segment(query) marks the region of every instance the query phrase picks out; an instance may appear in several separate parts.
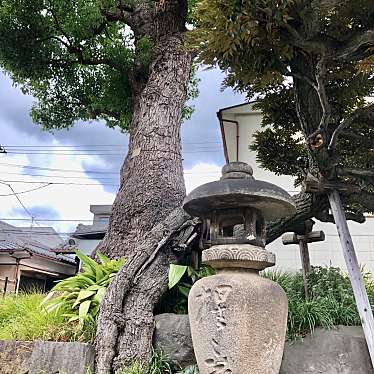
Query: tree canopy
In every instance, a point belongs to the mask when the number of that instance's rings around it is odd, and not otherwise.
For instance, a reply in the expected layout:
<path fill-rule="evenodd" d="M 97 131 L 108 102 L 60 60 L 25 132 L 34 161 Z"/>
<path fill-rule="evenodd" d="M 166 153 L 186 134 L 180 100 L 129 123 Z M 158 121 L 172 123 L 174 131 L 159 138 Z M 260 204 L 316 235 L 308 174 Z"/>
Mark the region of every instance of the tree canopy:
<path fill-rule="evenodd" d="M 36 100 L 31 112 L 33 120 L 49 130 L 67 128 L 73 125 L 76 120 L 87 120 L 102 119 L 111 127 L 118 126 L 122 129 L 127 130 L 133 114 L 134 96 L 147 81 L 149 74 L 149 65 L 152 59 L 152 48 L 158 36 L 151 29 L 145 19 L 142 25 L 136 18 L 140 8 L 149 7 L 147 15 L 151 15 L 157 1 L 141 2 L 110 0 L 77 0 L 73 1 L 53 0 L 3 0 L 0 5 L 0 65 L 25 92 L 31 94 Z M 196 95 L 196 83 L 192 78 L 189 93 L 192 98 Z M 191 114 L 191 107 L 183 109 L 185 117 Z"/>
<path fill-rule="evenodd" d="M 257 100 L 257 107 L 263 111 L 263 130 L 257 133 L 252 148 L 258 152 L 258 160 L 261 165 L 275 173 L 294 176 L 297 184 L 312 180 L 322 184 L 328 181 L 340 182 L 354 185 L 359 193 L 346 194 L 345 203 L 348 212 L 352 212 L 357 220 L 362 220 L 362 212 L 374 212 L 374 130 L 374 106 L 367 97 L 374 96 L 374 3 L 369 0 L 241 0 L 237 1 L 213 0 L 201 0 L 196 11 L 197 28 L 192 34 L 191 43 L 200 49 L 200 60 L 207 64 L 217 66 L 227 73 L 225 84 L 247 94 L 248 98 Z"/>

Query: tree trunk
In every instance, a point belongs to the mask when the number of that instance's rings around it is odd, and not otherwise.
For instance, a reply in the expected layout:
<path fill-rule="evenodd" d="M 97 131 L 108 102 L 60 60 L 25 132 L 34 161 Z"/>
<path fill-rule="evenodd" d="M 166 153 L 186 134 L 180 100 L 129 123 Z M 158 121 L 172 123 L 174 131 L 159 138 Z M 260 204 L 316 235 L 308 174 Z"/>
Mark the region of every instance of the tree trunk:
<path fill-rule="evenodd" d="M 182 49 L 182 36 L 172 36 L 159 44 L 154 52 L 156 56 L 152 65 L 149 79 L 146 86 L 135 100 L 134 116 L 130 130 L 129 149 L 121 173 L 121 186 L 113 205 L 112 214 L 107 234 L 101 246 L 101 251 L 111 257 L 119 257 L 131 255 L 137 245 L 137 241 L 158 222 L 163 220 L 168 214 L 182 202 L 185 195 L 185 191 L 181 153 L 180 128 L 182 111 L 186 98 L 186 88 L 191 65 L 191 55 Z"/>
<path fill-rule="evenodd" d="M 183 48 L 183 33 L 174 33 L 160 39 L 154 47 L 149 78 L 145 86 L 135 100 L 134 114 L 130 132 L 129 151 L 124 163 L 121 174 L 121 186 L 114 203 L 108 231 L 99 249 L 103 253 L 116 258 L 123 256 L 127 257 L 127 262 L 110 286 L 103 302 L 99 317 L 96 341 L 98 374 L 108 373 L 137 361 L 143 364 L 149 361 L 154 326 L 153 309 L 166 288 L 169 263 L 174 257 L 170 249 L 162 246 L 154 239 L 155 234 L 149 235 L 156 226 L 162 236 L 182 225 L 187 218 L 180 212 L 173 224 L 157 227 L 157 223 L 163 221 L 183 200 L 185 193 L 181 153 L 180 128 L 182 117 L 182 109 L 186 100 L 187 85 L 192 61 L 191 54 Z"/>

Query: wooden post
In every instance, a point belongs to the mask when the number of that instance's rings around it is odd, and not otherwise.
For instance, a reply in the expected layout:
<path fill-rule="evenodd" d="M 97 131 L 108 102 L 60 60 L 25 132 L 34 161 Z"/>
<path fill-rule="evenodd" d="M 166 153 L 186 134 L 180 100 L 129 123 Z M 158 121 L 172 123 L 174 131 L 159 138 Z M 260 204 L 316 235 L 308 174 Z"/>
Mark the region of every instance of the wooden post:
<path fill-rule="evenodd" d="M 8 283 L 8 279 L 9 279 L 7 275 L 5 278 L 5 281 L 3 293 L 3 298 L 5 298 L 7 290 Z"/>
<path fill-rule="evenodd" d="M 374 367 L 374 322 L 373 315 L 365 287 L 352 240 L 349 230 L 343 206 L 341 201 L 339 192 L 336 190 L 332 190 L 327 192 L 331 208 L 341 243 L 346 264 L 349 274 L 357 306 L 365 336 L 372 363 Z"/>
<path fill-rule="evenodd" d="M 303 239 L 299 241 L 300 254 L 302 266 L 304 283 L 305 297 L 307 299 L 309 299 L 309 275 L 311 271 L 310 259 L 308 246 L 308 242 L 304 239 Z"/>
<path fill-rule="evenodd" d="M 284 245 L 295 244 L 299 244 L 300 252 L 304 282 L 305 297 L 309 300 L 309 294 L 308 279 L 311 269 L 310 259 L 308 247 L 308 243 L 316 242 L 325 240 L 325 236 L 323 231 L 315 231 L 305 232 L 304 230 L 304 235 L 292 234 L 284 234 L 282 237 L 282 241 Z M 310 230 L 313 228 L 310 226 Z"/>

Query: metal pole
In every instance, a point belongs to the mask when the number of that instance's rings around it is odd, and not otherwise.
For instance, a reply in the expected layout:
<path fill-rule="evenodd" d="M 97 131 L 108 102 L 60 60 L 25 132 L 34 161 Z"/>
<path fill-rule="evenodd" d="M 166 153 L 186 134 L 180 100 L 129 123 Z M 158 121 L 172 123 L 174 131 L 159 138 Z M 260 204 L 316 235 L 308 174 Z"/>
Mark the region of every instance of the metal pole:
<path fill-rule="evenodd" d="M 333 190 L 328 192 L 328 197 L 341 243 L 346 264 L 349 274 L 356 302 L 356 304 L 361 320 L 372 364 L 374 365 L 374 322 L 373 315 L 365 287 L 352 240 L 349 230 L 344 210 L 338 190 Z"/>

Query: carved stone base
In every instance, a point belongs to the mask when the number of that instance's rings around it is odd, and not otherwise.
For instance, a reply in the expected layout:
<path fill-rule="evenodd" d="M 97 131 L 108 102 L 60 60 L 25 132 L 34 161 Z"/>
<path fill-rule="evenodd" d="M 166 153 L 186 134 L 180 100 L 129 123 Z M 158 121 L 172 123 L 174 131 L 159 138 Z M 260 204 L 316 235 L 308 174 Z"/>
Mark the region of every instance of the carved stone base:
<path fill-rule="evenodd" d="M 210 265 L 216 269 L 227 268 L 244 268 L 262 270 L 268 267 L 275 265 L 275 254 L 272 253 L 263 248 L 249 244 L 241 244 L 239 245 L 231 244 L 221 245 L 213 246 L 203 251 L 202 258 L 203 263 Z"/>
<path fill-rule="evenodd" d="M 287 298 L 281 287 L 268 279 L 259 276 L 257 271 L 252 270 L 228 268 L 220 271 L 217 275 L 204 278 L 195 283 L 190 292 L 189 299 L 189 314 L 193 343 L 200 374 L 279 374 L 285 338 L 287 317 Z"/>

